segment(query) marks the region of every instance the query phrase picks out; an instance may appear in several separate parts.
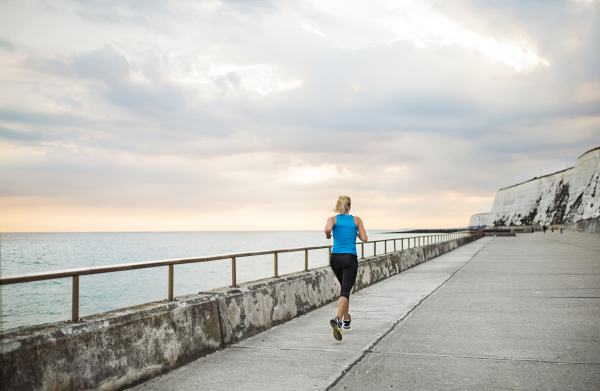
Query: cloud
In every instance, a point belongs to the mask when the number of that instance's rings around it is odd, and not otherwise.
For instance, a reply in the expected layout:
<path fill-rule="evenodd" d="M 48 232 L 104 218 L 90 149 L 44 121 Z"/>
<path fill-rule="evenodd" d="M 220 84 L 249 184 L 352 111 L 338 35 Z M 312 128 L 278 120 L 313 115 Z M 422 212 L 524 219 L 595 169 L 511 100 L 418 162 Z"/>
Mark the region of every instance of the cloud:
<path fill-rule="evenodd" d="M 343 6 L 335 2 L 325 2 L 315 1 L 310 3 L 315 9 L 328 16 L 315 22 L 317 27 L 312 27 L 311 23 L 305 23 L 303 28 L 324 37 L 329 37 L 332 45 L 358 50 L 374 46 L 385 45 L 400 40 L 412 41 L 416 47 L 420 49 L 442 45 L 453 45 L 479 51 L 493 63 L 502 62 L 518 71 L 530 70 L 538 66 L 550 66 L 549 62 L 537 54 L 530 43 L 509 38 L 498 39 L 492 36 L 487 36 L 458 23 L 451 18 L 436 11 L 434 5 L 436 1 L 422 0 L 408 2 L 402 1 L 378 1 L 366 3 L 359 1 L 346 2 Z M 326 32 L 321 34 L 317 28 Z M 335 33 L 329 33 L 333 28 Z"/>
<path fill-rule="evenodd" d="M 283 182 L 287 182 L 299 184 L 313 184 L 325 182 L 325 181 L 340 180 L 351 177 L 353 175 L 349 170 L 345 169 L 339 170 L 336 165 L 326 164 L 318 166 L 311 166 L 302 164 L 298 162 L 288 169 L 284 175 Z"/>
<path fill-rule="evenodd" d="M 46 139 L 38 132 L 19 131 L 2 126 L 0 126 L 0 138 L 9 140 L 26 141 L 37 141 Z"/>
<path fill-rule="evenodd" d="M 7 50 L 14 50 L 15 48 L 15 46 L 11 43 L 0 37 L 0 48 Z"/>
<path fill-rule="evenodd" d="M 79 101 L 72 97 L 67 95 L 63 95 L 59 96 L 48 95 L 48 99 L 49 99 L 58 104 L 62 106 L 66 106 L 74 110 L 82 109 L 83 105 Z"/>
<path fill-rule="evenodd" d="M 130 67 L 128 62 L 124 56 L 118 53 L 110 46 L 105 46 L 104 48 L 91 51 L 87 53 L 75 54 L 72 59 L 72 66 L 78 76 L 102 80 L 108 83 L 116 83 L 128 77 L 130 73 Z"/>

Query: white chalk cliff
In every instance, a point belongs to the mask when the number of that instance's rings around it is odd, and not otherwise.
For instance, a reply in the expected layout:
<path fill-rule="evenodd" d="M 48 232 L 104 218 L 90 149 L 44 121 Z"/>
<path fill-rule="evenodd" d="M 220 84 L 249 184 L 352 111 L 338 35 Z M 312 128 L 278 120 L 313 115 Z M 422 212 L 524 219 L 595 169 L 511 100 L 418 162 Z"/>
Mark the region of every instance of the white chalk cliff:
<path fill-rule="evenodd" d="M 491 212 L 487 214 L 472 215 L 470 226 L 509 226 L 532 225 L 571 224 L 583 220 L 592 219 L 600 217 L 600 146 L 581 155 L 574 167 L 527 181 L 522 183 L 498 190 Z"/>

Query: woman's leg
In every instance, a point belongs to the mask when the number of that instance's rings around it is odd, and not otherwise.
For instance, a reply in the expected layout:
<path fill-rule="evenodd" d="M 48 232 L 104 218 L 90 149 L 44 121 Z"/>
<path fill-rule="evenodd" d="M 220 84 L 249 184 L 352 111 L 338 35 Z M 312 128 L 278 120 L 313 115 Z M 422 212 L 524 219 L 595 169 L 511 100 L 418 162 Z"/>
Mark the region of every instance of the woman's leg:
<path fill-rule="evenodd" d="M 330 260 L 330 264 L 333 271 L 341 286 L 343 283 L 343 270 L 342 266 L 343 262 L 343 258 L 338 254 L 332 254 Z M 340 313 L 340 306 L 342 302 L 343 297 L 340 297 L 338 304 L 338 313 L 337 318 L 341 321 L 342 319 Z"/>
<path fill-rule="evenodd" d="M 349 318 L 348 314 L 349 306 L 349 299 L 345 297 L 341 296 L 338 301 L 338 306 L 337 317 L 341 322 L 343 319 L 347 319 Z"/>
<path fill-rule="evenodd" d="M 340 297 L 338 301 L 338 318 L 340 321 L 349 319 L 348 310 L 349 312 L 349 297 L 355 282 L 356 281 L 358 264 L 356 256 L 349 254 L 345 254 L 347 256 L 345 267 L 342 272 L 342 277 Z"/>

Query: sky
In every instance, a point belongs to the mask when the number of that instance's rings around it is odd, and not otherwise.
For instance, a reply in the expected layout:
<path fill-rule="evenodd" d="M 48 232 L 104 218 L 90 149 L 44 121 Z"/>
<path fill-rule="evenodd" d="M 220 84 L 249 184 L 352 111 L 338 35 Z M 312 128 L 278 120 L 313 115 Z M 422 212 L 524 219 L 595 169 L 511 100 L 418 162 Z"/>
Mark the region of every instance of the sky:
<path fill-rule="evenodd" d="M 0 4 L 0 231 L 10 232 L 284 230 L 321 230 L 339 195 L 352 197 L 352 213 L 361 217 L 367 229 L 446 228 L 467 226 L 471 215 L 490 211 L 497 189 L 572 166 L 582 153 L 600 145 L 600 1 L 396 0 L 160 1 L 59 1 L 3 0 Z"/>

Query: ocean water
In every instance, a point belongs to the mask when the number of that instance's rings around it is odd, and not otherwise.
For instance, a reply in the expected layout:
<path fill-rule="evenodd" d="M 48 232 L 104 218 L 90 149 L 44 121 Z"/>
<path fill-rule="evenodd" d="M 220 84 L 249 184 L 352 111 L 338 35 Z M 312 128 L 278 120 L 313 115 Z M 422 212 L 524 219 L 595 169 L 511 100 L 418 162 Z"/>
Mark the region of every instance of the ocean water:
<path fill-rule="evenodd" d="M 286 248 L 327 245 L 333 242 L 324 238 L 323 231 L 275 231 L 271 232 L 163 232 L 75 233 L 3 233 L 0 237 L 0 273 L 4 277 L 49 271 L 137 262 Z M 165 299 L 168 293 L 168 267 L 153 268 L 80 277 L 80 317 L 102 312 Z M 5 331 L 70 319 L 71 314 L 71 300 L 72 278 L 60 279 L 1 286 L 1 305 L 0 330 Z M 226 260 L 174 266 L 174 296 L 195 293 L 231 284 L 231 260 Z M 267 278 L 273 276 L 273 255 L 237 258 L 237 283 Z M 279 275 L 304 270 L 304 251 L 300 252 L 279 254 Z M 309 269 L 328 265 L 328 250 L 309 250 Z M 420 236 L 413 234 L 387 234 L 382 231 L 369 231 L 369 240 L 376 240 Z M 365 256 L 373 255 L 373 244 L 365 245 Z M 377 243 L 377 253 L 383 253 L 383 243 Z"/>

